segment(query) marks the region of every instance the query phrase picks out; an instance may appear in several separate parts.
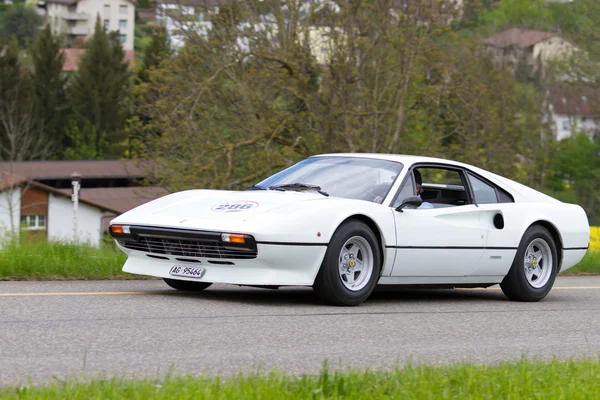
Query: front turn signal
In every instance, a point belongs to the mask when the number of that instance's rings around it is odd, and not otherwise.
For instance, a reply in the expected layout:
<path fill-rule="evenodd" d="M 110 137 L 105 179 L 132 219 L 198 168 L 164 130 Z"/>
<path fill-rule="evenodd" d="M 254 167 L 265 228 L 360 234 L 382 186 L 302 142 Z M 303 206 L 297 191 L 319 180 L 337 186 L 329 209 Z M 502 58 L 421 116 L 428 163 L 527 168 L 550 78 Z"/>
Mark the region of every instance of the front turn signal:
<path fill-rule="evenodd" d="M 221 236 L 222 241 L 227 243 L 244 244 L 245 244 L 245 239 L 244 235 L 238 234 L 231 234 L 223 233 Z"/>

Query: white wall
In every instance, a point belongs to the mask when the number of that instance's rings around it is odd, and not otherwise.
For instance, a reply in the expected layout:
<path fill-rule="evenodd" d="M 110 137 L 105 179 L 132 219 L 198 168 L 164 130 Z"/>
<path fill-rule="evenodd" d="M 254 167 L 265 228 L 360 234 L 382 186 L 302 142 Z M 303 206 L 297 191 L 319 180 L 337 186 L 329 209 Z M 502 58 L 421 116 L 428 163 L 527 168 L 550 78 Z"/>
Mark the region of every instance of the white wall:
<path fill-rule="evenodd" d="M 581 131 L 585 131 L 589 137 L 593 139 L 593 135 L 598 127 L 593 119 L 588 117 L 583 120 L 583 117 L 579 116 L 574 116 L 576 117 L 560 114 L 552 114 L 556 138 L 558 141 L 572 136 L 573 132 Z"/>
<path fill-rule="evenodd" d="M 0 193 L 0 239 L 5 235 L 11 231 L 11 222 L 10 213 L 12 210 L 13 218 L 14 228 L 18 234 L 20 223 L 21 199 L 20 192 L 20 188 L 15 188 L 12 190 L 6 190 Z"/>
<path fill-rule="evenodd" d="M 87 20 L 79 20 L 75 22 L 75 27 L 69 27 L 68 22 L 62 17 L 69 13 L 69 8 L 66 4 L 48 3 L 47 8 L 47 16 L 53 30 L 59 32 L 67 33 L 74 28 L 79 35 L 85 35 L 86 39 L 93 35 L 97 16 L 99 14 L 103 27 L 105 18 L 109 20 L 108 31 L 119 31 L 126 36 L 126 40 L 122 45 L 125 50 L 134 50 L 135 6 L 132 2 L 126 0 L 82 0 L 76 5 L 75 13 L 87 15 Z M 120 5 L 127 5 L 127 13 L 123 15 L 120 11 Z M 125 29 L 120 29 L 120 20 L 127 20 L 127 25 Z M 105 4 L 110 5 L 108 15 L 105 14 Z"/>
<path fill-rule="evenodd" d="M 558 60 L 563 59 L 571 55 L 574 51 L 574 46 L 561 37 L 556 36 L 536 44 L 533 49 L 533 60 L 537 60 L 538 56 L 540 56 L 541 60 L 545 62 L 551 60 Z"/>
<path fill-rule="evenodd" d="M 105 19 L 109 19 L 108 31 L 119 31 L 127 36 L 123 46 L 124 50 L 134 50 L 135 5 L 131 2 L 126 0 L 82 0 L 77 5 L 77 12 L 86 12 L 89 16 L 87 23 L 90 34 L 93 34 L 97 16 L 99 15 L 103 25 Z M 127 21 L 127 25 L 124 30 L 120 29 L 119 22 L 122 19 Z M 127 13 L 123 15 L 120 11 L 120 5 L 127 6 Z M 108 15 L 105 14 L 105 5 L 110 5 Z"/>
<path fill-rule="evenodd" d="M 73 234 L 73 205 L 70 197 L 64 197 L 55 195 L 50 192 L 48 203 L 48 226 L 47 228 L 48 240 L 63 240 L 67 241 L 72 240 Z M 83 203 L 79 203 L 78 214 L 78 241 L 88 243 L 95 246 L 99 246 L 100 241 L 102 234 L 101 230 L 102 216 L 101 210 Z"/>

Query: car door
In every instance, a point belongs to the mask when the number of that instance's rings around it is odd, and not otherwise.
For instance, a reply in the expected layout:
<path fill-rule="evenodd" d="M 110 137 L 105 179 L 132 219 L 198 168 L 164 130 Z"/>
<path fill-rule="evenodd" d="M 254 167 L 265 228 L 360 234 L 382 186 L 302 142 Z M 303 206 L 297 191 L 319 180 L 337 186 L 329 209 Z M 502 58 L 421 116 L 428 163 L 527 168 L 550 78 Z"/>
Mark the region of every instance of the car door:
<path fill-rule="evenodd" d="M 482 210 L 471 202 L 471 196 L 464 171 L 459 168 L 442 165 L 417 165 L 410 170 L 401 188 L 395 205 L 401 204 L 402 196 L 415 195 L 414 169 L 418 168 L 421 173 L 428 169 L 434 170 L 431 176 L 442 175 L 453 176 L 452 180 L 440 180 L 440 182 L 428 183 L 424 175 L 422 185 L 433 188 L 429 195 L 432 208 L 406 209 L 394 213 L 396 233 L 396 257 L 391 275 L 401 277 L 464 277 L 476 269 L 485 249 L 489 227 L 482 223 Z M 450 195 L 456 190 L 456 201 L 452 201 Z M 434 196 L 430 194 L 437 191 L 441 194 Z"/>

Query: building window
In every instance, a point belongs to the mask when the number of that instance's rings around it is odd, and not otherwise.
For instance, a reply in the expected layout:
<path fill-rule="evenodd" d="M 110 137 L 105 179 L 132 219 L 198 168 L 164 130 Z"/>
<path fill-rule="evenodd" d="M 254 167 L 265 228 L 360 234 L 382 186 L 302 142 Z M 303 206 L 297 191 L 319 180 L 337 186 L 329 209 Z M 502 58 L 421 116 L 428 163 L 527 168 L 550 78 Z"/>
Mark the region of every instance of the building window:
<path fill-rule="evenodd" d="M 110 16 L 110 4 L 105 4 L 104 7 L 104 18 L 109 18 Z"/>
<path fill-rule="evenodd" d="M 105 19 L 104 22 L 104 28 L 105 32 L 109 30 L 110 22 L 110 20 L 109 19 Z"/>
<path fill-rule="evenodd" d="M 46 229 L 46 215 L 25 215 L 21 217 L 21 228 L 28 230 L 42 230 Z"/>
<path fill-rule="evenodd" d="M 120 41 L 123 45 L 125 43 L 127 39 L 127 35 L 125 34 L 121 34 L 120 37 Z"/>
<path fill-rule="evenodd" d="M 128 12 L 128 6 L 126 5 L 120 5 L 119 9 L 121 14 L 127 14 Z"/>
<path fill-rule="evenodd" d="M 123 19 L 122 18 L 119 22 L 119 29 L 122 30 L 126 30 L 127 28 L 127 20 Z"/>
<path fill-rule="evenodd" d="M 570 122 L 567 120 L 563 120 L 562 125 L 563 130 L 570 130 Z"/>

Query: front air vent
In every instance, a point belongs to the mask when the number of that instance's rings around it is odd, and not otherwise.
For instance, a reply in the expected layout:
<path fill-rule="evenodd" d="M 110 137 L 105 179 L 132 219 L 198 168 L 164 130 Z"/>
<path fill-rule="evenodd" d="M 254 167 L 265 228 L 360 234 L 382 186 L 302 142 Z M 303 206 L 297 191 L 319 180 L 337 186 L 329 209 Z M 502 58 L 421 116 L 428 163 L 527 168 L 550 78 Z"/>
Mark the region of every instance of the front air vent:
<path fill-rule="evenodd" d="M 125 240 L 119 241 L 120 245 L 129 249 L 148 253 L 197 258 L 230 259 L 255 259 L 257 256 L 257 249 L 252 249 L 224 247 L 220 242 L 201 239 L 183 239 L 152 237 L 145 237 L 140 235 L 134 240 Z"/>

